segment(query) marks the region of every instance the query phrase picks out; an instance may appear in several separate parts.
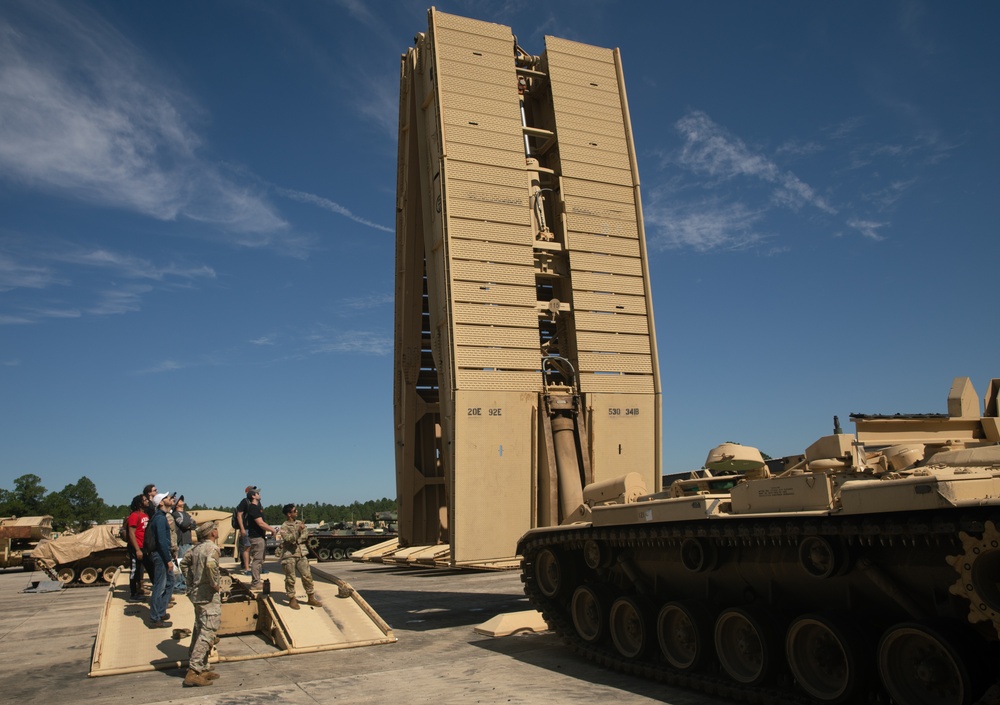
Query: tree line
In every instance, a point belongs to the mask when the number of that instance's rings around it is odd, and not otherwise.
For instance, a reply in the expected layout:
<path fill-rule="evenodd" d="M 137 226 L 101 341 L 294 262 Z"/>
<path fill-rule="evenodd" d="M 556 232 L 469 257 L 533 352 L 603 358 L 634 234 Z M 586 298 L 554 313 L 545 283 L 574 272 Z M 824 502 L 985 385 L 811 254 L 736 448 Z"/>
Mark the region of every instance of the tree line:
<path fill-rule="evenodd" d="M 83 531 L 93 525 L 126 518 L 130 511 L 129 505 L 107 505 L 100 496 L 94 483 L 85 476 L 75 483 L 66 485 L 62 490 L 49 492 L 42 484 L 41 478 L 33 474 L 25 474 L 15 479 L 11 491 L 0 487 L 0 517 L 51 515 L 53 530 L 59 532 L 68 530 Z M 397 511 L 395 499 L 382 498 L 344 505 L 314 502 L 299 505 L 299 519 L 307 523 L 333 523 L 372 519 L 375 513 Z M 280 505 L 264 505 L 263 510 L 265 521 L 273 525 L 285 521 Z M 234 506 L 210 506 L 195 504 L 188 506 L 188 510 L 212 509 L 232 513 Z"/>

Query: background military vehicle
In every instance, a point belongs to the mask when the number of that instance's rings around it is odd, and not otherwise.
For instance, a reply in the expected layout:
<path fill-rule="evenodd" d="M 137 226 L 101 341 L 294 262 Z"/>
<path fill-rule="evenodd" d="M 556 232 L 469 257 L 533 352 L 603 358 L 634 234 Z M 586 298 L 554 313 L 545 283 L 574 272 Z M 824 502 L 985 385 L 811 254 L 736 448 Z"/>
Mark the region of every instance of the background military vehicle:
<path fill-rule="evenodd" d="M 49 538 L 52 531 L 51 526 L 52 516 L 43 516 L 17 517 L 0 518 L 0 568 L 21 567 L 26 570 L 33 570 L 35 566 L 32 556 L 32 551 L 39 541 Z"/>
<path fill-rule="evenodd" d="M 840 431 L 815 441 L 804 454 L 765 462 L 758 450 L 727 443 L 710 452 L 705 469 L 658 492 L 648 494 L 635 477 L 585 489 L 589 517 L 577 524 L 529 531 L 519 542 L 526 593 L 552 626 L 579 652 L 610 666 L 729 697 L 771 703 L 808 701 L 830 703 L 884 702 L 885 691 L 897 705 L 959 705 L 973 702 L 996 678 L 1000 625 L 1000 460 L 999 378 L 991 380 L 982 413 L 969 379 L 959 377 L 952 386 L 946 415 L 853 416 L 857 437 Z"/>
<path fill-rule="evenodd" d="M 397 538 L 398 534 L 387 526 L 385 521 L 380 521 L 377 514 L 375 519 L 348 523 L 339 522 L 331 525 L 323 524 L 317 529 L 311 530 L 307 542 L 311 555 L 321 561 L 349 559 L 355 551 L 387 542 Z"/>
<path fill-rule="evenodd" d="M 32 552 L 36 564 L 54 579 L 68 585 L 92 585 L 111 582 L 116 571 L 127 563 L 126 543 L 118 537 L 120 526 L 100 525 L 77 534 L 63 535 L 56 539 L 41 541 Z"/>

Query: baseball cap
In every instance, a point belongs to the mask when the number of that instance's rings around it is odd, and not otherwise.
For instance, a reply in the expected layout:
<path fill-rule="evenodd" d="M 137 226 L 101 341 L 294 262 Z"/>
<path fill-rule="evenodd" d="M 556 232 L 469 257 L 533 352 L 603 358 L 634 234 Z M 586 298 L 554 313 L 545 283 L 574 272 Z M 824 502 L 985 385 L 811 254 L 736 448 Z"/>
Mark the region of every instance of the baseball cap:
<path fill-rule="evenodd" d="M 159 506 L 162 501 L 168 497 L 167 493 L 161 492 L 154 496 L 152 501 L 154 506 Z"/>

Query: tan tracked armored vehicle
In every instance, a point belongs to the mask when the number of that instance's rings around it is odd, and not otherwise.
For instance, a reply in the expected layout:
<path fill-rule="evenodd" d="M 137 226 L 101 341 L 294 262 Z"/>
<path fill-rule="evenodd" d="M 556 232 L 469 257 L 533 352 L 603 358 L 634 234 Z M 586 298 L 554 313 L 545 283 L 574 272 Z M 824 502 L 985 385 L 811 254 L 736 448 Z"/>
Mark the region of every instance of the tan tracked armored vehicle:
<path fill-rule="evenodd" d="M 758 450 L 728 443 L 712 451 L 703 470 L 671 483 L 664 491 L 646 494 L 635 476 L 585 489 L 589 520 L 574 525 L 529 531 L 519 543 L 526 592 L 551 625 L 579 651 L 605 664 L 727 697 L 767 703 L 796 702 L 850 703 L 885 702 L 885 691 L 897 705 L 958 705 L 972 703 L 996 678 L 1000 623 L 1000 430 L 998 407 L 999 379 L 991 380 L 983 413 L 968 378 L 958 378 L 950 391 L 947 415 L 887 416 L 853 415 L 857 436 L 839 432 L 816 441 L 801 455 L 765 462 Z"/>
<path fill-rule="evenodd" d="M 63 535 L 53 540 L 42 540 L 31 553 L 35 564 L 53 578 L 67 585 L 85 586 L 111 583 L 117 570 L 127 564 L 126 545 L 118 536 L 119 526 L 99 525 L 77 534 Z"/>

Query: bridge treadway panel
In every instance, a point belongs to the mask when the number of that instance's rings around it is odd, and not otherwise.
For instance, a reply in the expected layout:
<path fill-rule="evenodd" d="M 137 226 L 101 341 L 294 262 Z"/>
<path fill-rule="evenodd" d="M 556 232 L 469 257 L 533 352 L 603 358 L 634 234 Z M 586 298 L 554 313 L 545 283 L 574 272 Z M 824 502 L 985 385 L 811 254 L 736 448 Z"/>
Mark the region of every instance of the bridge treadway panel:
<path fill-rule="evenodd" d="M 567 229 L 566 240 L 571 272 L 581 391 L 590 392 L 654 393 L 654 374 L 646 283 L 640 241 L 643 237 L 639 221 L 638 186 L 625 111 L 623 79 L 619 74 L 614 51 L 546 36 L 546 56 L 558 137 Z"/>
<path fill-rule="evenodd" d="M 287 605 L 284 593 L 284 577 L 277 563 L 265 564 L 270 569 L 271 595 L 258 602 L 277 622 L 276 631 L 286 635 L 289 643 L 276 645 L 267 635 L 257 633 L 222 637 L 210 661 L 248 660 L 283 655 L 392 643 L 396 641 L 391 631 L 356 592 L 345 598 L 338 597 L 340 586 L 327 581 L 335 578 L 314 567 L 315 593 L 325 605 L 320 608 L 305 605 L 305 596 L 300 580 L 297 584 L 301 610 L 293 610 Z M 175 594 L 176 605 L 168 609 L 173 628 L 155 629 L 149 627 L 147 603 L 128 603 L 128 574 L 121 570 L 109 590 L 99 627 L 89 675 L 93 677 L 145 671 L 179 668 L 187 665 L 190 636 L 173 639 L 174 629 L 191 629 L 194 621 L 194 607 L 185 595 Z M 246 577 L 233 575 L 233 580 L 248 581 Z"/>

